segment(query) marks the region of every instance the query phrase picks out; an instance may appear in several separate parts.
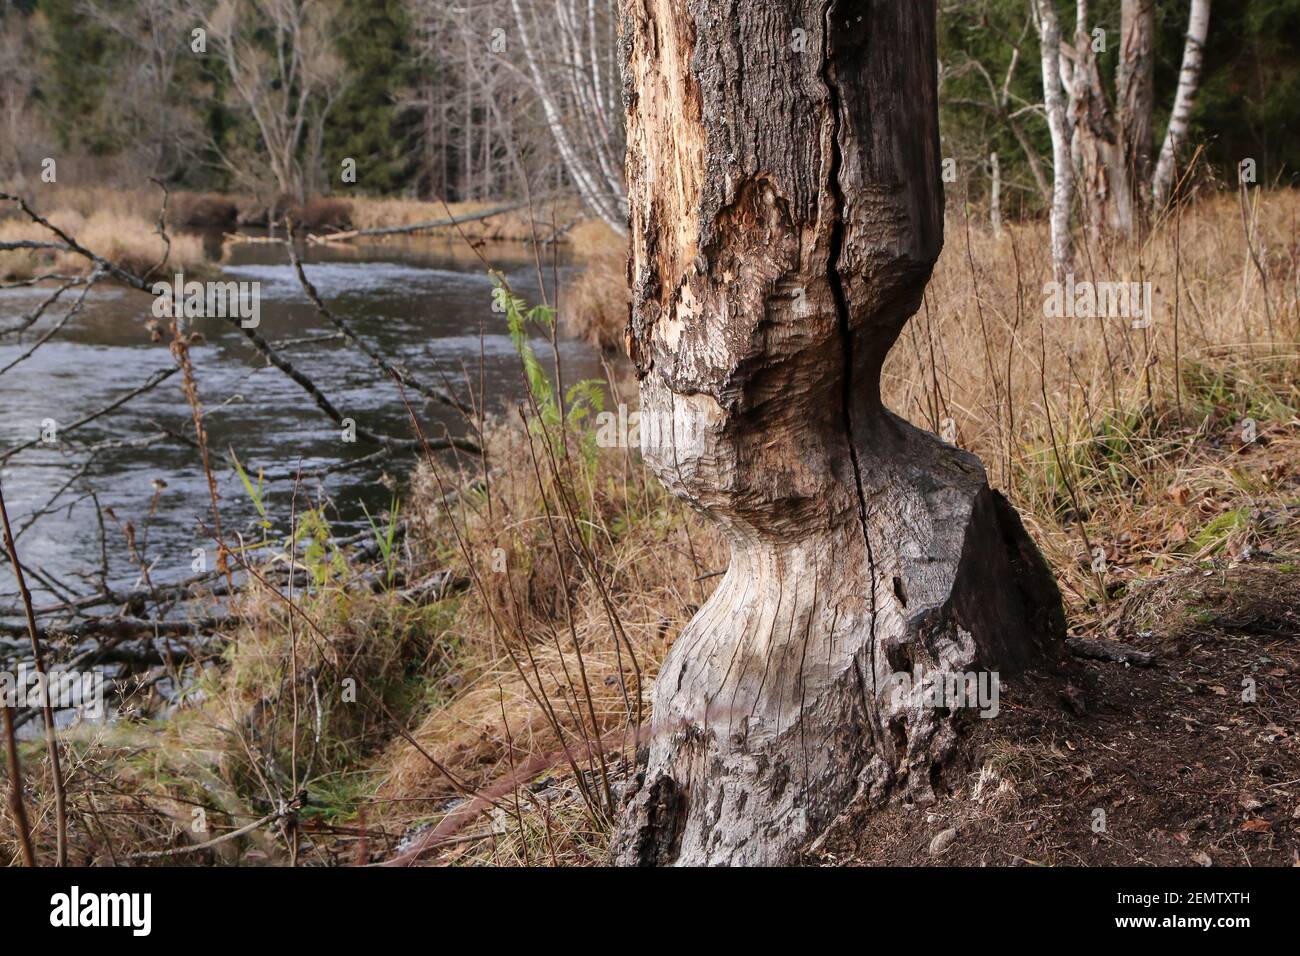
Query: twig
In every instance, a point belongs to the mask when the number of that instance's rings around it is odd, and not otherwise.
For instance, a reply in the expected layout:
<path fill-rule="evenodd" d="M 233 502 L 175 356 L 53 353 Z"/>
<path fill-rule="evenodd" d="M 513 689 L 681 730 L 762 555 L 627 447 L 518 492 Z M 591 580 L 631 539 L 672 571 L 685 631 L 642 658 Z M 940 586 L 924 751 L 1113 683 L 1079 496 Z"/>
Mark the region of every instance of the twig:
<path fill-rule="evenodd" d="M 0 485 L 0 520 L 3 524 L 5 545 L 16 580 L 25 612 L 27 627 L 30 638 L 35 670 L 41 681 L 42 710 L 44 718 L 46 742 L 50 756 L 55 798 L 57 835 L 56 865 L 62 867 L 67 865 L 67 829 L 66 796 L 52 710 L 49 698 L 49 686 L 33 610 L 32 600 L 17 554 L 2 489 Z M 11 718 L 6 707 L 7 720 Z"/>
<path fill-rule="evenodd" d="M 16 742 L 16 730 L 13 718 L 14 709 L 7 699 L 0 700 L 0 711 L 3 715 L 5 734 L 6 752 L 9 774 L 9 802 L 25 864 L 30 867 L 36 866 L 29 824 L 24 803 L 21 765 Z"/>
<path fill-rule="evenodd" d="M 244 826 L 199 844 L 164 850 L 138 852 L 127 855 L 124 860 L 161 859 L 196 853 L 236 839 L 253 831 L 268 823 L 277 821 L 292 814 L 296 808 L 296 801 Z"/>
<path fill-rule="evenodd" d="M 318 313 L 334 326 L 353 345 L 362 351 L 374 365 L 389 376 L 429 398 L 454 408 L 462 413 L 473 428 L 472 408 L 446 391 L 419 381 L 408 373 L 393 366 L 375 349 L 358 336 L 348 323 L 329 309 L 322 300 L 317 290 L 307 277 L 302 262 L 296 251 L 297 226 L 291 219 L 288 225 L 289 236 L 286 248 L 300 285 Z"/>
<path fill-rule="evenodd" d="M 137 396 L 154 388 L 180 370 L 178 367 L 156 371 L 144 384 L 126 393 L 107 405 L 71 423 L 60 428 L 60 433 L 64 435 L 113 411 Z M 17 454 L 41 443 L 41 439 L 37 438 L 15 446 L 0 454 L 0 464 L 4 463 Z"/>

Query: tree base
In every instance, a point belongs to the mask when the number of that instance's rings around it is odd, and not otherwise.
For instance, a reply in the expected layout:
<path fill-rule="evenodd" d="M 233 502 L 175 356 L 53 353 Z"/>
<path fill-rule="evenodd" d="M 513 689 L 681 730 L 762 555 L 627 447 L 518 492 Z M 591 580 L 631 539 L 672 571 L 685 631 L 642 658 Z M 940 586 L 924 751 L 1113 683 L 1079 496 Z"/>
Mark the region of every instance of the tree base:
<path fill-rule="evenodd" d="M 647 763 L 616 830 L 611 856 L 618 865 L 778 865 L 792 862 L 851 802 L 931 801 L 966 720 L 996 715 L 996 679 L 1026 669 L 1055 669 L 1061 659 L 1065 626 L 1060 596 L 1050 572 L 1008 501 L 989 488 L 979 460 L 882 411 L 867 422 L 869 433 L 855 435 L 852 467 L 821 500 L 791 510 L 804 516 L 802 529 L 725 521 L 733 556 L 722 583 L 675 642 L 656 682 Z M 958 681 L 943 675 L 973 675 L 973 683 Z"/>

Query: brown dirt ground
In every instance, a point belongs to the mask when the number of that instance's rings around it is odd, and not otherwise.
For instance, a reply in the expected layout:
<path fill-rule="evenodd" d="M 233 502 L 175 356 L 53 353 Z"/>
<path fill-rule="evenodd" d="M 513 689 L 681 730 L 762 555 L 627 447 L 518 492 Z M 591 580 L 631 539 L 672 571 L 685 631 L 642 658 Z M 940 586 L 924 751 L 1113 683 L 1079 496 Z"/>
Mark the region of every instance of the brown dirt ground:
<path fill-rule="evenodd" d="M 816 865 L 1265 865 L 1300 866 L 1300 577 L 1294 564 L 1251 564 L 1188 570 L 1136 586 L 1113 608 L 1105 634 L 1160 656 L 1152 667 L 1073 659 L 1065 678 L 1026 677 L 1002 680 L 999 716 L 975 722 L 950 775 L 951 789 L 929 806 L 896 805 L 878 812 L 850 811 L 841 818 L 807 862 Z M 1068 684 L 1082 693 L 1082 716 L 1069 707 L 1062 689 Z M 1093 832 L 1097 809 L 1105 811 L 1105 832 Z M 1255 702 L 1243 701 L 1247 678 L 1255 682 Z"/>

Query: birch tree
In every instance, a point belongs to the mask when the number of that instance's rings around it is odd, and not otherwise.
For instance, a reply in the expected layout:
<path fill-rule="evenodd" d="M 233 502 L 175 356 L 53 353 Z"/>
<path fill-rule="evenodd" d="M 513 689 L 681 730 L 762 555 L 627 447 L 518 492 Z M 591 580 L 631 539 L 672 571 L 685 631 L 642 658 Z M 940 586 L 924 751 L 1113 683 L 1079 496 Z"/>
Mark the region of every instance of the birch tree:
<path fill-rule="evenodd" d="M 1052 138 L 1054 186 L 1052 208 L 1053 262 L 1058 279 L 1072 260 L 1071 209 L 1076 188 L 1082 202 L 1086 223 L 1094 241 L 1104 234 L 1131 235 L 1150 205 L 1162 206 L 1167 198 L 1175 154 L 1186 136 L 1201 71 L 1202 51 L 1208 28 L 1210 0 L 1192 0 L 1183 66 L 1165 144 L 1154 172 L 1150 161 L 1153 129 L 1155 16 L 1154 0 L 1122 0 L 1120 46 L 1116 71 L 1116 105 L 1112 105 L 1098 66 L 1098 42 L 1105 43 L 1105 31 L 1092 25 L 1089 0 L 1075 0 L 1075 27 L 1073 43 L 1063 38 L 1055 0 L 1032 0 L 1039 25 L 1045 110 Z"/>
<path fill-rule="evenodd" d="M 1053 269 L 1058 282 L 1073 269 L 1073 243 L 1071 224 L 1074 190 L 1073 141 L 1070 105 L 1061 57 L 1062 36 L 1060 23 L 1054 0 L 1035 0 L 1039 28 L 1044 105 L 1052 143 L 1053 183 L 1050 222 Z"/>
<path fill-rule="evenodd" d="M 1175 162 L 1178 150 L 1186 140 L 1191 117 L 1200 83 L 1203 61 L 1203 52 L 1208 32 L 1212 0 L 1191 0 L 1187 31 L 1180 75 L 1172 112 L 1157 164 L 1152 184 L 1152 197 L 1157 208 L 1162 208 L 1168 200 L 1173 184 Z"/>
<path fill-rule="evenodd" d="M 617 40 L 613 0 L 551 0 L 529 4 L 524 0 L 509 0 L 522 55 L 523 76 L 537 96 L 567 174 L 587 207 L 620 235 L 626 232 L 627 203 L 622 170 L 624 142 L 614 56 Z"/>

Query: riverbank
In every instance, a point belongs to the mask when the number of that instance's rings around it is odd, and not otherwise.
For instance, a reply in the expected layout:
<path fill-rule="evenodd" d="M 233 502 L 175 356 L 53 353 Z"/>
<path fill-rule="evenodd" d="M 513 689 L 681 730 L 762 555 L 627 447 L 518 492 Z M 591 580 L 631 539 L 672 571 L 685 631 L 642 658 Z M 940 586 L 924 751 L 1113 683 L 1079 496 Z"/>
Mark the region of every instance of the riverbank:
<path fill-rule="evenodd" d="M 1009 686 L 1005 721 L 993 720 L 963 756 L 966 772 L 940 809 L 858 821 L 851 840 L 839 834 L 817 862 L 929 862 L 943 858 L 942 832 L 979 833 L 990 854 L 953 853 L 952 861 L 1141 863 L 1160 830 L 1161 862 L 1283 861 L 1296 848 L 1300 761 L 1295 655 L 1268 642 L 1296 641 L 1295 606 L 1273 598 L 1300 580 L 1300 291 L 1294 230 L 1300 195 L 1263 192 L 1246 214 L 1228 197 L 1192 205 L 1141 245 L 1090 249 L 1093 277 L 1151 281 L 1157 310 L 1149 328 L 1126 319 L 1053 319 L 1043 315 L 1044 284 L 1050 276 L 1045 227 L 1015 224 L 996 237 L 957 210 L 926 301 L 891 354 L 883 380 L 888 406 L 977 454 L 1022 515 L 1059 579 L 1074 637 L 1126 640 L 1163 656 L 1152 678 L 1117 663 L 1088 663 L 1080 698 L 1034 697 L 1031 688 Z M 648 718 L 648 687 L 668 647 L 716 583 L 727 556 L 717 530 L 670 497 L 640 465 L 625 406 L 635 409 L 635 394 L 615 381 L 613 397 L 563 417 L 536 391 L 522 411 L 483 424 L 484 455 L 424 459 L 401 496 L 404 534 L 392 548 L 382 518 L 368 554 L 331 548 L 327 513 L 308 503 L 273 519 L 292 541 L 272 563 L 300 565 L 309 586 L 254 585 L 240 598 L 240 621 L 171 719 L 82 726 L 67 731 L 74 862 L 106 863 L 149 852 L 140 862 L 327 865 L 398 860 L 439 864 L 598 864 L 633 758 L 632 727 Z M 1167 804 L 1151 800 L 1142 775 L 1170 783 L 1195 756 L 1195 734 L 1148 766 L 1136 744 L 1127 762 L 1101 759 L 1124 733 L 1166 735 L 1170 726 L 1132 724 L 1124 695 L 1149 694 L 1169 712 L 1183 676 L 1223 706 L 1223 725 L 1268 734 L 1267 753 L 1251 751 L 1250 803 L 1221 798 L 1243 789 L 1227 759 L 1196 767 L 1196 785 Z M 1031 801 L 1074 799 L 1044 776 L 1054 769 L 1093 784 L 1105 807 L 1152 806 L 1140 815 L 1111 814 L 1113 840 L 1096 852 L 1062 852 L 1010 829 Z M 35 741 L 24 747 L 38 846 L 47 855 L 53 842 L 49 767 Z M 1263 706 L 1243 718 L 1242 680 L 1255 680 Z M 1216 839 L 1177 839 L 1206 814 Z M 1055 832 L 1089 830 L 1088 818 L 1054 823 Z M 17 854 L 11 830 L 3 830 L 2 852 Z M 256 823 L 236 840 L 211 841 Z"/>
<path fill-rule="evenodd" d="M 621 241 L 606 225 L 584 213 L 578 203 L 567 197 L 545 199 L 531 204 L 507 201 L 446 203 L 411 199 L 356 196 L 313 197 L 301 203 L 282 197 L 268 199 L 244 195 L 180 192 L 164 195 L 161 189 L 113 190 L 50 184 L 23 193 L 38 213 L 69 234 L 85 237 L 85 244 L 114 264 L 143 275 L 167 257 L 167 268 L 189 272 L 212 269 L 198 234 L 205 231 L 260 238 L 267 227 L 292 219 L 306 235 L 327 237 L 356 230 L 407 230 L 425 223 L 455 220 L 449 224 L 418 229 L 418 235 L 434 239 L 450 238 L 474 244 L 497 242 L 562 243 L 572 254 L 583 257 L 620 254 Z M 0 251 L 0 281 L 26 280 L 52 272 L 64 275 L 86 275 L 91 267 L 83 258 L 58 251 L 31 248 Z M 0 242 L 45 241 L 49 234 L 31 222 L 11 203 L 0 205 Z M 167 229 L 170 249 L 159 230 L 160 219 Z M 369 236 L 367 241 L 383 241 L 384 236 Z M 0 183 L 0 192 L 15 192 Z"/>

